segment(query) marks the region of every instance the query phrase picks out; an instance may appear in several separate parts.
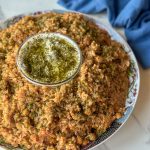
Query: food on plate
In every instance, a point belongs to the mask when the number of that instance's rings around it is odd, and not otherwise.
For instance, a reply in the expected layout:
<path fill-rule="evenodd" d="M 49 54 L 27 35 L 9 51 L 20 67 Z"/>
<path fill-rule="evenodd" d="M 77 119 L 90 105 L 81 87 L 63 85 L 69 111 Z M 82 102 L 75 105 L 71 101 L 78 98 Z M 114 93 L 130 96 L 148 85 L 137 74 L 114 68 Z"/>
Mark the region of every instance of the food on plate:
<path fill-rule="evenodd" d="M 127 97 L 129 86 L 129 79 L 128 75 L 130 64 L 129 58 L 122 45 L 112 39 L 106 31 L 100 28 L 92 22 L 87 20 L 82 15 L 75 13 L 66 13 L 62 14 L 54 13 L 46 13 L 32 16 L 25 16 L 16 23 L 6 29 L 0 30 L 0 137 L 1 141 L 11 145 L 14 147 L 19 147 L 30 150 L 77 150 L 81 149 L 88 144 L 93 141 L 110 127 L 113 121 L 123 116 L 125 109 L 125 102 Z M 78 44 L 81 50 L 83 58 L 81 69 L 74 79 L 67 83 L 54 88 L 43 86 L 37 86 L 27 81 L 20 73 L 16 64 L 16 56 L 20 47 L 26 38 L 27 38 L 38 33 L 42 33 L 45 32 L 56 32 L 68 36 Z"/>

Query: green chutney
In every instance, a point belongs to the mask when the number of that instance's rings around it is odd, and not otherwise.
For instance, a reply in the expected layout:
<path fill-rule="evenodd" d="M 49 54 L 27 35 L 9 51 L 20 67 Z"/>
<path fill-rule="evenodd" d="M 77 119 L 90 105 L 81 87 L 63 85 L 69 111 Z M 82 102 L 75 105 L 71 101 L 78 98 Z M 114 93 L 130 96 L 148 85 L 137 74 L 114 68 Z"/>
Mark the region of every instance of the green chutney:
<path fill-rule="evenodd" d="M 79 53 L 76 47 L 72 44 L 66 39 L 55 35 L 51 36 L 44 36 L 39 34 L 31 39 L 32 40 L 27 40 L 22 46 L 19 53 L 19 59 L 21 67 L 22 72 L 26 75 L 25 76 L 34 81 L 36 81 L 42 83 L 56 83 L 61 82 L 68 79 L 69 78 L 76 72 L 80 63 L 80 60 Z"/>

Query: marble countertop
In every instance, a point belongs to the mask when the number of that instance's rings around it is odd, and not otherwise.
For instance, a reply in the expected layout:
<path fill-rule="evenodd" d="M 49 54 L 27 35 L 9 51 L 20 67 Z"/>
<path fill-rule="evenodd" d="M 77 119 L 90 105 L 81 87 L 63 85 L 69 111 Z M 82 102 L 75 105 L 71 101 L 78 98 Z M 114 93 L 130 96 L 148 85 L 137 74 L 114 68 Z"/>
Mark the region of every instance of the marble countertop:
<path fill-rule="evenodd" d="M 137 103 L 133 112 L 131 116 L 125 124 L 113 137 L 108 140 L 103 144 L 93 149 L 94 150 L 150 150 L 150 69 L 146 70 L 143 70 L 139 64 L 140 69 L 141 81 L 140 91 Z M 39 11 L 39 10 L 60 9 L 64 9 L 56 3 L 58 1 L 56 0 L 4 0 L 0 0 L 0 20 L 2 20 L 10 17 L 16 15 L 27 12 Z M 105 24 L 110 25 L 108 22 L 105 12 L 104 14 L 90 15 L 98 19 Z M 121 35 L 125 38 L 124 34 L 122 29 L 116 29 Z M 0 150 L 2 150 L 1 147 Z"/>

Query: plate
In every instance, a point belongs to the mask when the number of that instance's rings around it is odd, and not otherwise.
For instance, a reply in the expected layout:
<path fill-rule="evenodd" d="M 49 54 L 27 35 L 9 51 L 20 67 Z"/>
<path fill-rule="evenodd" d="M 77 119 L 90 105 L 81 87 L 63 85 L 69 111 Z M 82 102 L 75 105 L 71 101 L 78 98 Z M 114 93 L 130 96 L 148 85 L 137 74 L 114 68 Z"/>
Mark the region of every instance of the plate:
<path fill-rule="evenodd" d="M 108 32 L 112 39 L 117 41 L 123 45 L 125 50 L 129 56 L 131 64 L 130 71 L 131 72 L 129 76 L 130 84 L 130 85 L 127 98 L 126 100 L 125 109 L 126 109 L 124 114 L 122 118 L 119 119 L 114 121 L 110 127 L 108 128 L 106 132 L 105 132 L 100 136 L 93 142 L 89 144 L 81 150 L 93 149 L 104 142 L 114 135 L 122 126 L 128 119 L 132 112 L 135 106 L 137 99 L 139 91 L 140 81 L 140 76 L 139 71 L 138 64 L 133 52 L 125 40 L 112 28 L 105 25 L 99 21 L 90 17 L 87 15 L 77 12 L 73 11 L 69 11 L 57 10 L 53 9 L 55 10 L 44 11 L 40 12 L 28 13 L 16 16 L 0 22 L 0 29 L 4 29 L 15 23 L 20 20 L 23 16 L 30 15 L 35 16 L 33 15 L 50 12 L 61 13 L 68 12 L 72 12 L 76 13 L 81 14 L 87 19 L 92 21 L 96 24 L 101 28 L 106 30 Z M 9 145 L 5 144 L 0 144 L 3 146 L 8 148 L 6 149 L 11 149 L 13 148 Z"/>

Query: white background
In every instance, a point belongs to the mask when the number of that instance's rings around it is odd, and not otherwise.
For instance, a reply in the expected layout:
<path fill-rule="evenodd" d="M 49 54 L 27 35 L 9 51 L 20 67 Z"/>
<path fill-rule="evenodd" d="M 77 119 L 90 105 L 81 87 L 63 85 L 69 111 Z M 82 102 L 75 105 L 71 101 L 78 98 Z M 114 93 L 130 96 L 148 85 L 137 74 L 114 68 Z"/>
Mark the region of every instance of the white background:
<path fill-rule="evenodd" d="M 125 125 L 110 139 L 103 144 L 93 149 L 94 150 L 150 150 L 150 69 L 146 70 L 143 70 L 140 65 L 141 81 L 140 92 L 137 104 L 131 116 Z M 12 16 L 20 14 L 25 12 L 29 12 L 42 10 L 57 9 L 64 9 L 56 3 L 58 1 L 56 0 L 0 0 L 0 20 L 8 18 Z M 104 23 L 109 25 L 106 14 L 102 13 L 104 14 L 93 15 L 93 17 L 95 17 Z M 125 38 L 124 34 L 122 29 L 116 29 L 121 35 Z M 1 147 L 0 150 L 2 150 Z"/>

